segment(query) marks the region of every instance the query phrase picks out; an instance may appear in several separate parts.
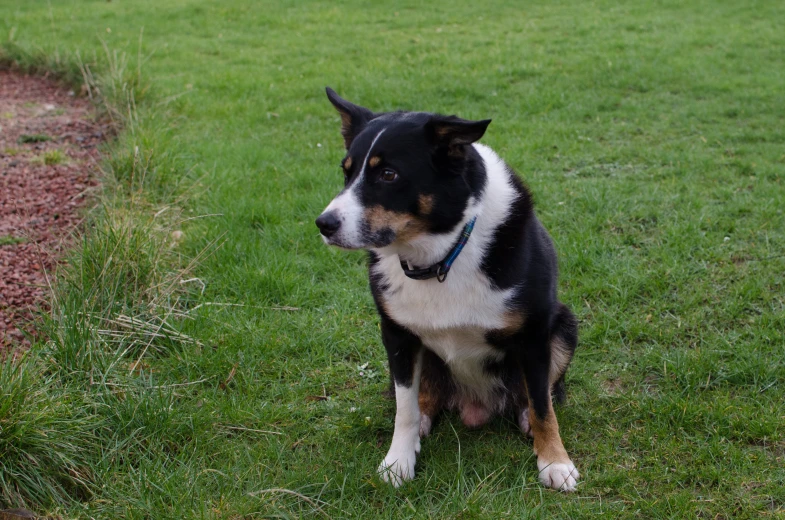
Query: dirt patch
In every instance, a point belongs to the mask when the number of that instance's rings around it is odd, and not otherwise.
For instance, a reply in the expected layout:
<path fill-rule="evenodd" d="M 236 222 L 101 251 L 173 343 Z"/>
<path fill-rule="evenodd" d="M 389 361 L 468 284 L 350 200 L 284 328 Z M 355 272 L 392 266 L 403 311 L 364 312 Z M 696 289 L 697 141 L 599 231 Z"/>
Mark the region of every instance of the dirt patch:
<path fill-rule="evenodd" d="M 94 119 L 89 101 L 49 79 L 0 70 L 0 354 L 10 346 L 21 346 L 27 343 L 23 333 L 36 308 L 46 304 L 45 296 L 48 292 L 47 273 L 52 274 L 56 260 L 81 219 L 79 210 L 86 202 L 96 183 L 97 145 L 103 141 L 106 129 Z"/>

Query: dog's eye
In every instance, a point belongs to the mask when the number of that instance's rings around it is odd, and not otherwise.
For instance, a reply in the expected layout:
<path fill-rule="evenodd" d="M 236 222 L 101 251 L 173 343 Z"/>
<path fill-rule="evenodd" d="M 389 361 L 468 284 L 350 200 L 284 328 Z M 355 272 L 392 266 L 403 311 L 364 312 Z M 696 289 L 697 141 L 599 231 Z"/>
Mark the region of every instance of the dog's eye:
<path fill-rule="evenodd" d="M 344 170 L 343 172 L 344 182 L 346 184 L 348 183 L 349 179 L 349 174 L 348 172 Z"/>
<path fill-rule="evenodd" d="M 393 182 L 398 179 L 398 175 L 394 170 L 388 169 L 384 169 L 380 176 L 380 177 L 382 181 L 387 182 Z"/>

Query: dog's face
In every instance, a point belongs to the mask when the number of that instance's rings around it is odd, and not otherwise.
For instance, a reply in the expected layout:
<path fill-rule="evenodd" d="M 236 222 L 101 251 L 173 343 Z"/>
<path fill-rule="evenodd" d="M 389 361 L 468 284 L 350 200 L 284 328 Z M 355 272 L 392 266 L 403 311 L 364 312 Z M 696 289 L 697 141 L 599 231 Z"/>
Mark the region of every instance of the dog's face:
<path fill-rule="evenodd" d="M 491 120 L 467 121 L 455 117 L 416 112 L 400 112 L 377 114 L 344 100 L 328 87 L 327 95 L 342 117 L 342 128 L 347 154 L 341 163 L 346 185 L 315 221 L 326 243 L 348 249 L 371 249 L 409 242 L 424 235 L 449 231 L 460 221 L 472 195 L 472 187 L 467 177 L 470 159 L 467 147 L 482 136 Z"/>

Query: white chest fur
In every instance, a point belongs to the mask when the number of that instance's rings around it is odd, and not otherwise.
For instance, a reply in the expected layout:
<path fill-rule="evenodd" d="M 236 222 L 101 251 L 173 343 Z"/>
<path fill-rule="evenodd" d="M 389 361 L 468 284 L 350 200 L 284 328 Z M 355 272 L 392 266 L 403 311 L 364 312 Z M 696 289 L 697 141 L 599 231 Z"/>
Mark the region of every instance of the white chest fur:
<path fill-rule="evenodd" d="M 504 222 L 515 195 L 504 163 L 487 147 L 474 145 L 485 161 L 487 183 L 481 200 L 470 202 L 463 220 L 449 237 L 421 237 L 416 244 L 405 250 L 389 248 L 377 251 L 380 260 L 374 267 L 374 273 L 380 275 L 387 288 L 383 295 L 385 310 L 394 320 L 419 336 L 425 346 L 434 351 L 449 366 L 456 381 L 481 400 L 485 400 L 499 382 L 485 374 L 483 364 L 489 360 L 498 360 L 501 354 L 486 343 L 484 335 L 486 331 L 505 327 L 505 316 L 513 289 L 497 290 L 481 269 L 482 260 L 498 226 Z M 406 277 L 400 265 L 399 257 L 412 258 L 417 265 L 428 265 L 441 259 L 455 241 L 464 224 L 475 214 L 478 218 L 470 239 L 453 265 L 444 283 L 439 283 L 436 279 L 414 280 Z"/>
<path fill-rule="evenodd" d="M 448 366 L 456 382 L 475 398 L 486 402 L 491 400 L 491 393 L 500 383 L 483 369 L 486 362 L 500 359 L 501 353 L 486 343 L 485 334 L 488 330 L 503 328 L 507 300 L 512 290 L 499 291 L 493 288 L 488 280 L 479 269 L 467 274 L 453 268 L 444 284 L 434 280 L 411 280 L 404 275 L 398 261 L 388 263 L 386 259 L 377 264 L 378 272 L 384 272 L 389 288 L 384 294 L 386 312 L 397 322 L 418 335 L 425 346 L 438 355 Z"/>

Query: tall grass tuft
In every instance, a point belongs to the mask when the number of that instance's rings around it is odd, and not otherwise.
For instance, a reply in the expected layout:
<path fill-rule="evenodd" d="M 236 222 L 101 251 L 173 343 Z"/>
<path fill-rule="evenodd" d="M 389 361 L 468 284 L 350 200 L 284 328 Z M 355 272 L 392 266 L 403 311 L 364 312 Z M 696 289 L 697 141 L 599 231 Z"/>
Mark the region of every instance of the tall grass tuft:
<path fill-rule="evenodd" d="M 183 278 L 197 262 L 182 259 L 171 233 L 183 223 L 176 195 L 180 186 L 171 179 L 189 177 L 182 159 L 169 152 L 158 151 L 169 138 L 160 105 L 155 111 L 136 105 L 148 89 L 142 84 L 140 68 L 123 54 L 105 50 L 87 61 L 80 54 L 47 53 L 22 47 L 9 40 L 0 47 L 0 66 L 16 67 L 32 73 L 52 73 L 92 99 L 99 115 L 110 124 L 118 138 L 107 147 L 101 168 L 103 191 L 98 194 L 66 261 L 51 276 L 51 311 L 39 321 L 43 340 L 33 345 L 25 356 L 5 361 L 0 378 L 0 507 L 48 509 L 83 501 L 100 488 L 116 460 L 132 466 L 136 458 L 145 456 L 146 437 L 165 437 L 167 431 L 182 431 L 182 438 L 171 441 L 182 447 L 195 425 L 194 419 L 171 412 L 174 395 L 169 384 L 157 381 L 144 367 L 148 356 L 169 356 L 198 343 L 179 331 L 184 315 Z M 146 403 L 150 410 L 140 408 L 137 403 Z"/>
<path fill-rule="evenodd" d="M 0 502 L 21 507 L 43 504 L 66 503 L 75 499 L 86 499 L 91 493 L 94 486 L 90 453 L 95 453 L 95 433 L 101 425 L 101 419 L 94 411 L 89 399 L 84 400 L 80 393 L 66 389 L 54 375 L 46 375 L 33 356 L 25 356 L 16 361 L 7 358 L 0 370 Z"/>

